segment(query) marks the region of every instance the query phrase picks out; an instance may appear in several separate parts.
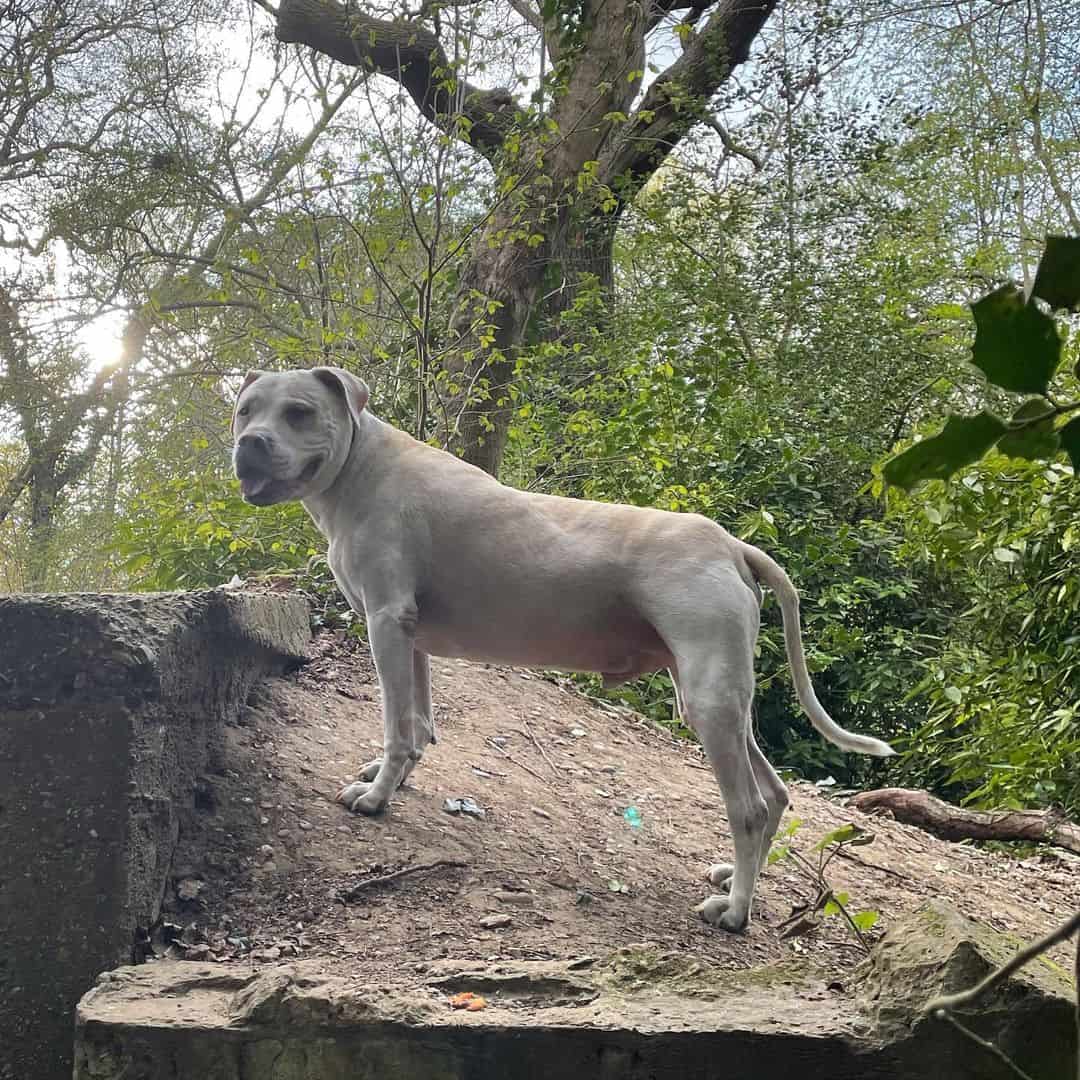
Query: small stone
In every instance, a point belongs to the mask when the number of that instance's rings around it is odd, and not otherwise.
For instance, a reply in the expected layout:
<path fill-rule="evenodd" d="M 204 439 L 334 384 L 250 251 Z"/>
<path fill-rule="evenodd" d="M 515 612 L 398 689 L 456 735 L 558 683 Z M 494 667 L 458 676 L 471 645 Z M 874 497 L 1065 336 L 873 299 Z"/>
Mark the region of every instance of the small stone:
<path fill-rule="evenodd" d="M 537 816 L 547 820 L 551 820 L 551 814 L 539 807 L 533 807 L 532 812 Z"/>
<path fill-rule="evenodd" d="M 196 961 L 205 960 L 210 957 L 211 949 L 209 945 L 205 943 L 200 943 L 185 947 L 183 951 L 183 960 Z"/>
<path fill-rule="evenodd" d="M 179 881 L 176 886 L 176 892 L 179 900 L 187 902 L 193 901 L 197 899 L 205 886 L 205 882 L 197 878 L 187 877 Z"/>
<path fill-rule="evenodd" d="M 586 737 L 588 733 L 584 728 L 576 727 L 570 730 L 570 735 L 575 738 L 578 739 Z"/>
<path fill-rule="evenodd" d="M 259 851 L 264 860 L 271 859 L 274 854 L 274 849 L 270 844 L 265 844 L 259 847 Z"/>
<path fill-rule="evenodd" d="M 512 923 L 512 919 L 510 915 L 502 914 L 491 914 L 480 919 L 478 925 L 485 929 L 495 929 L 509 927 Z"/>
<path fill-rule="evenodd" d="M 312 824 L 308 821 L 304 819 L 300 819 L 298 822 L 298 827 L 303 831 L 308 831 L 312 829 Z"/>
<path fill-rule="evenodd" d="M 499 890 L 494 893 L 494 898 L 503 903 L 528 906 L 532 904 L 533 900 L 532 895 L 527 892 L 523 892 L 504 890 Z"/>

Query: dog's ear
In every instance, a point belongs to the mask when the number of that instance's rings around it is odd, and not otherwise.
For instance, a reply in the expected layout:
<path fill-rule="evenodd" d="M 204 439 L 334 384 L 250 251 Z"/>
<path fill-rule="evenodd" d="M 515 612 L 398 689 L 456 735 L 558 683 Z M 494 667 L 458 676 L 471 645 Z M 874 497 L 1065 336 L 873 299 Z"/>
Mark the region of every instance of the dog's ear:
<path fill-rule="evenodd" d="M 354 423 L 360 424 L 360 416 L 369 401 L 369 389 L 365 382 L 354 374 L 338 367 L 317 367 L 312 369 L 312 373 L 336 392 L 343 395 Z"/>
<path fill-rule="evenodd" d="M 237 410 L 239 406 L 239 402 L 245 390 L 255 381 L 264 374 L 264 372 L 252 369 L 247 372 L 245 379 L 240 389 L 237 393 L 234 405 L 230 427 L 231 433 L 235 433 Z"/>

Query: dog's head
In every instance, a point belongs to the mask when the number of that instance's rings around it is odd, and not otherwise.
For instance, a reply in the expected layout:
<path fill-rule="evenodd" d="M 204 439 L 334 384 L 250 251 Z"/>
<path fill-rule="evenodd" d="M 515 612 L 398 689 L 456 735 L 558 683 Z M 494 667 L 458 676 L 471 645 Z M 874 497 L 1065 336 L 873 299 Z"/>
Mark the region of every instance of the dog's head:
<path fill-rule="evenodd" d="M 355 375 L 338 368 L 322 367 L 313 369 L 274 373 L 249 371 L 235 403 L 232 422 L 234 440 L 233 463 L 244 500 L 260 507 L 305 498 L 324 492 L 336 479 L 348 456 L 352 443 L 354 426 L 360 424 L 369 396 L 367 385 Z"/>

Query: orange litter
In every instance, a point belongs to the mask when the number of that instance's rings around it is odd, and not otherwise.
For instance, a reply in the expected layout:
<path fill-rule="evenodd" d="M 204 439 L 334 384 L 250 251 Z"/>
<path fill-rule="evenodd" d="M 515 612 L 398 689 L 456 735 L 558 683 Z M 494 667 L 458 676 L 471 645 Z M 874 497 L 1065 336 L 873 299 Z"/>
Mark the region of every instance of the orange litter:
<path fill-rule="evenodd" d="M 449 1000 L 450 1005 L 456 1009 L 463 1009 L 469 1011 L 479 1011 L 485 1008 L 487 1004 L 485 997 L 469 992 L 462 992 L 451 997 Z"/>

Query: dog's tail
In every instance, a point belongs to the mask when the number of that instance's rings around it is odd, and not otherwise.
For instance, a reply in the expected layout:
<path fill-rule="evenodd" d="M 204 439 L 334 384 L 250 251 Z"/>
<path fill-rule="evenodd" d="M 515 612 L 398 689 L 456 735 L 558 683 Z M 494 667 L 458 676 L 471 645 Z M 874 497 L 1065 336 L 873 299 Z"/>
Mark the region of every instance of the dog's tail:
<path fill-rule="evenodd" d="M 755 577 L 772 589 L 777 597 L 782 611 L 785 644 L 791 672 L 798 700 L 816 730 L 828 740 L 846 751 L 858 752 L 881 757 L 893 756 L 895 752 L 888 744 L 878 739 L 849 732 L 834 722 L 817 699 L 808 672 L 801 637 L 798 593 L 785 571 L 768 555 L 749 544 L 741 544 L 742 553 Z"/>

